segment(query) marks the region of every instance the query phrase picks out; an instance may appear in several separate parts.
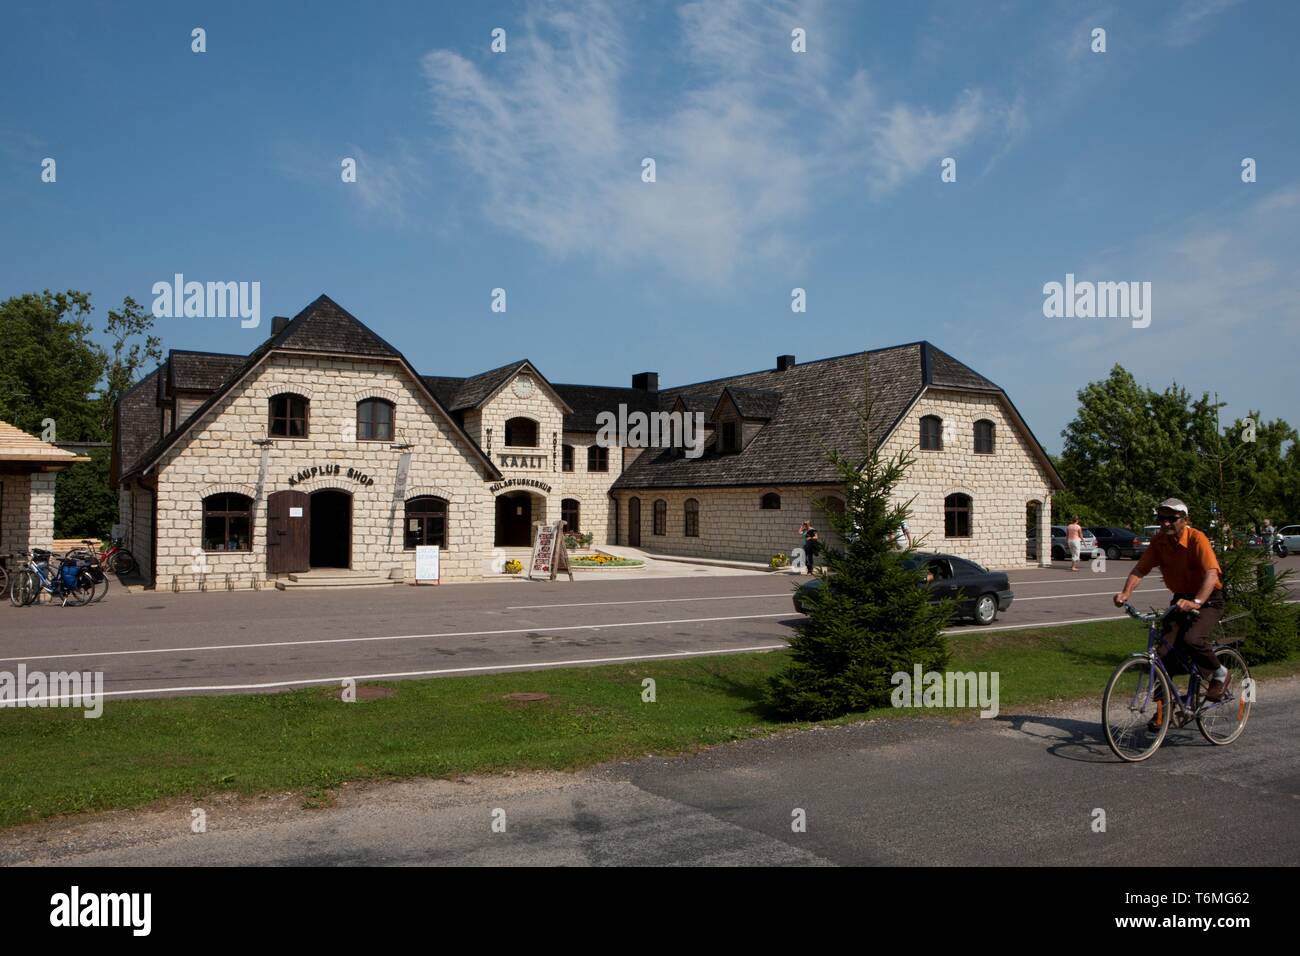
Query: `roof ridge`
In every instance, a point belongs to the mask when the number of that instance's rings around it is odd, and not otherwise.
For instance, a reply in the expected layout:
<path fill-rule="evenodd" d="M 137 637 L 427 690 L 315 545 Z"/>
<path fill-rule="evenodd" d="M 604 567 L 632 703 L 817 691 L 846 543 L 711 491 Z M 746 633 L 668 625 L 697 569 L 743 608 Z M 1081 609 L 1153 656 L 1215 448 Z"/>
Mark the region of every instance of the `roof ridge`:
<path fill-rule="evenodd" d="M 865 350 L 801 362 L 797 362 L 792 368 L 802 368 L 813 365 L 844 359 L 890 351 L 929 344 L 924 339 L 897 345 Z M 790 370 L 781 371 L 771 368 L 717 377 L 679 386 L 670 386 L 660 391 L 665 392 L 686 389 L 692 389 L 711 384 L 764 373 L 785 374 Z"/>

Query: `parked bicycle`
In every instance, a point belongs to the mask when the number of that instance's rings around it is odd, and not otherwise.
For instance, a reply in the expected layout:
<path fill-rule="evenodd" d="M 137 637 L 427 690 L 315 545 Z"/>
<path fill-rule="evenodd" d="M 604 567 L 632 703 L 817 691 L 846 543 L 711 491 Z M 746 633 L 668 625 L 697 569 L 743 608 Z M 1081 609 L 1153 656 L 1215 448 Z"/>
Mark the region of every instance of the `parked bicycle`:
<path fill-rule="evenodd" d="M 1106 739 L 1111 750 L 1123 761 L 1138 762 L 1151 757 L 1163 742 L 1171 725 L 1181 728 L 1194 718 L 1204 738 L 1214 745 L 1226 745 L 1237 739 L 1244 730 L 1252 706 L 1254 689 L 1244 657 L 1224 641 L 1212 644 L 1215 655 L 1230 674 L 1221 700 L 1207 703 L 1198 667 L 1175 646 L 1169 650 L 1175 660 L 1190 676 L 1186 693 L 1179 696 L 1164 659 L 1156 652 L 1161 640 L 1161 624 L 1167 615 L 1179 612 L 1174 606 L 1163 612 L 1154 609 L 1145 615 L 1126 602 L 1124 609 L 1129 616 L 1149 624 L 1146 653 L 1135 653 L 1119 665 L 1106 686 L 1101 707 Z M 1220 621 L 1220 626 L 1240 615 Z"/>
<path fill-rule="evenodd" d="M 57 602 L 64 606 L 82 606 L 94 597 L 95 585 L 85 567 L 77 560 L 64 560 L 52 567 L 52 553 L 41 549 L 32 549 L 25 567 L 18 570 L 10 591 L 10 603 L 20 607 L 41 603 L 47 600 L 51 603 Z"/>
<path fill-rule="evenodd" d="M 126 576 L 134 572 L 138 566 L 136 560 L 130 551 L 123 547 L 122 539 L 114 539 L 108 548 L 101 551 L 95 549 L 96 542 L 90 539 L 82 539 L 82 548 L 74 548 L 66 553 L 66 559 L 92 560 L 108 572 Z"/>

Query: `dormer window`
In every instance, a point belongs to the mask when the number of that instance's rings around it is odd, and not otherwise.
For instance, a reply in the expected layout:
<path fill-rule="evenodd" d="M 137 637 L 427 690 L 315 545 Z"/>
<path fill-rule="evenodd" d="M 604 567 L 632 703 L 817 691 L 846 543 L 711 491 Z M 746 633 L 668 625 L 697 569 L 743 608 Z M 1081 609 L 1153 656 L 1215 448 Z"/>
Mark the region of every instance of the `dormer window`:
<path fill-rule="evenodd" d="M 734 453 L 740 451 L 739 430 L 738 423 L 734 421 L 725 421 L 720 424 L 720 452 L 725 453 Z"/>

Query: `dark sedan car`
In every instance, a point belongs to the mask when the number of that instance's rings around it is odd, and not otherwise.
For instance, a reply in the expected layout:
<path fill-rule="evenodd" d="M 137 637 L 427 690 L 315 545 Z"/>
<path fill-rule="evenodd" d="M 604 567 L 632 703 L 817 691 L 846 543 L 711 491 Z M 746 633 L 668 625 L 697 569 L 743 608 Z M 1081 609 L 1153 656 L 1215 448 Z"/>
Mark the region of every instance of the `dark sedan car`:
<path fill-rule="evenodd" d="M 1146 550 L 1150 543 L 1150 538 L 1125 528 L 1109 526 L 1093 526 L 1086 530 L 1091 531 L 1096 539 L 1098 547 L 1105 553 L 1108 559 L 1131 558 L 1136 559 Z"/>
<path fill-rule="evenodd" d="M 937 602 L 945 598 L 953 598 L 956 602 L 956 616 L 972 618 L 976 623 L 984 625 L 991 624 L 999 611 L 1005 611 L 1014 599 L 1006 573 L 989 571 L 971 560 L 948 554 L 930 553 L 917 553 L 908 559 L 909 566 L 916 569 L 919 577 L 923 574 L 930 580 L 921 579 L 920 583 L 931 591 L 932 601 Z M 821 587 L 822 579 L 816 578 L 800 586 L 793 596 L 795 611 L 804 613 L 802 598 L 809 590 Z"/>

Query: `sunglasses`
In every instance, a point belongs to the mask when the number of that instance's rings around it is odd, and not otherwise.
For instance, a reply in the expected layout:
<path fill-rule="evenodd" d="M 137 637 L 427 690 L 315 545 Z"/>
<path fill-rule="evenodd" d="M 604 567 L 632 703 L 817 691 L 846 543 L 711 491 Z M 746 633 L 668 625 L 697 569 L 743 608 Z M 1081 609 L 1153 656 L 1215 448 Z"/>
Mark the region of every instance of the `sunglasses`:
<path fill-rule="evenodd" d="M 1169 515 L 1162 514 L 1156 516 L 1158 523 L 1162 524 L 1167 523 L 1172 524 L 1185 517 L 1183 514 Z"/>

